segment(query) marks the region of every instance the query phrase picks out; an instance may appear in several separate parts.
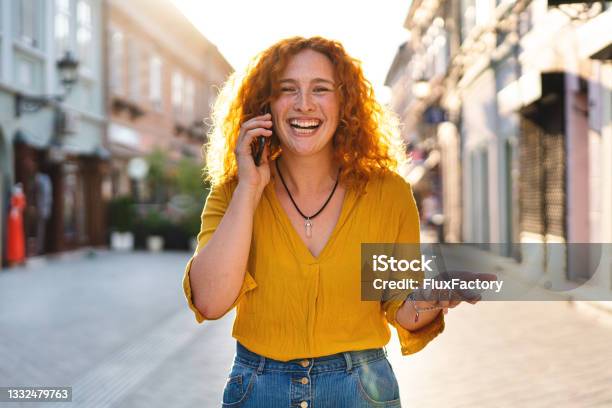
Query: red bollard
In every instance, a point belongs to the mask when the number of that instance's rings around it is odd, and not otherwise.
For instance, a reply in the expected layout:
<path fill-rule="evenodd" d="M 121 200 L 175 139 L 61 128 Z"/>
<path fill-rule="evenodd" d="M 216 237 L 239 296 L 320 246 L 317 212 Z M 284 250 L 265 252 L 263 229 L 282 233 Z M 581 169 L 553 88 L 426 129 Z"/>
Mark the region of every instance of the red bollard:
<path fill-rule="evenodd" d="M 9 265 L 13 265 L 25 262 L 25 246 L 24 227 L 23 212 L 26 206 L 26 199 L 21 186 L 21 183 L 17 183 L 13 189 L 11 197 L 10 208 L 7 226 L 7 258 Z"/>

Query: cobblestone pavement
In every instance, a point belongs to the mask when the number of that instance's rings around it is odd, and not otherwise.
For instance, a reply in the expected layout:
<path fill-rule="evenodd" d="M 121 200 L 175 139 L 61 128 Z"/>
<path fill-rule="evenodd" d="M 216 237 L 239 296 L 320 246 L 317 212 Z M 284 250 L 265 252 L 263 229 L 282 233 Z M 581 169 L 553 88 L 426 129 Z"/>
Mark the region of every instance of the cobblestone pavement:
<path fill-rule="evenodd" d="M 216 407 L 233 356 L 234 345 L 231 339 L 231 317 L 214 324 L 197 325 L 184 301 L 181 285 L 182 274 L 189 255 L 185 253 L 150 254 L 145 252 L 128 254 L 103 252 L 92 258 L 78 257 L 0 272 L 0 386 L 73 386 L 73 407 Z M 35 406 L 31 403 L 0 403 L 0 407 Z"/>
<path fill-rule="evenodd" d="M 218 321 L 197 325 L 182 298 L 181 277 L 188 253 L 142 253 L 122 254 L 103 252 L 92 258 L 78 257 L 0 272 L 0 386 L 73 386 L 73 402 L 70 407 L 217 407 L 235 347 L 231 334 L 233 313 Z M 612 328 L 596 321 L 565 302 L 490 302 L 477 305 L 462 305 L 448 313 L 446 331 L 418 354 L 406 357 L 400 356 L 397 339 L 393 338 L 388 347 L 390 358 L 400 383 L 403 405 L 407 407 L 612 407 Z M 1 407 L 36 406 L 31 403 L 0 403 Z"/>
<path fill-rule="evenodd" d="M 403 404 L 411 407 L 612 407 L 612 328 L 589 318 L 566 302 L 483 302 L 476 305 L 462 304 L 447 314 L 445 331 L 422 351 L 412 356 L 401 357 L 396 338 L 387 346 L 400 385 Z"/>

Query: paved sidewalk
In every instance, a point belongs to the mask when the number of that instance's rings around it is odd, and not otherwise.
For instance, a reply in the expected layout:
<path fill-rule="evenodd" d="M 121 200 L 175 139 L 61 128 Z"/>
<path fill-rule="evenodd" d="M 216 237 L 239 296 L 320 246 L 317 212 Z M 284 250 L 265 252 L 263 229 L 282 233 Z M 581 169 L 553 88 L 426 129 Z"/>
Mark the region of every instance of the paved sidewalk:
<path fill-rule="evenodd" d="M 566 302 L 488 302 L 475 305 L 464 304 L 450 311 L 447 316 L 445 331 L 420 353 L 406 357 L 400 356 L 397 339 L 393 339 L 388 348 L 394 368 L 401 386 L 403 403 L 407 406 L 421 407 L 612 407 L 612 328 L 590 319 Z"/>
<path fill-rule="evenodd" d="M 93 258 L 76 257 L 0 272 L 0 386 L 69 385 L 73 387 L 73 403 L 64 405 L 72 407 L 217 407 L 235 348 L 231 333 L 233 313 L 218 321 L 197 325 L 183 298 L 180 282 L 188 253 L 145 253 L 121 254 L 104 252 Z M 612 407 L 612 327 L 600 323 L 565 302 L 489 302 L 476 305 L 462 305 L 448 313 L 446 331 L 415 356 L 400 357 L 398 341 L 394 337 L 388 347 L 391 360 L 401 386 L 402 402 L 407 407 Z M 0 403 L 0 407 L 37 406 L 31 403 Z"/>
<path fill-rule="evenodd" d="M 181 280 L 189 254 L 180 252 L 156 254 L 143 252 L 129 253 L 102 252 L 93 258 L 78 254 L 64 259 L 36 262 L 24 268 L 16 268 L 0 272 L 0 386 L 73 386 L 73 401 L 69 407 L 207 407 L 217 406 L 234 351 L 234 345 L 230 338 L 232 320 L 226 319 L 214 325 L 197 325 L 183 298 Z M 0 407 L 37 406 L 32 403 L 0 403 Z"/>

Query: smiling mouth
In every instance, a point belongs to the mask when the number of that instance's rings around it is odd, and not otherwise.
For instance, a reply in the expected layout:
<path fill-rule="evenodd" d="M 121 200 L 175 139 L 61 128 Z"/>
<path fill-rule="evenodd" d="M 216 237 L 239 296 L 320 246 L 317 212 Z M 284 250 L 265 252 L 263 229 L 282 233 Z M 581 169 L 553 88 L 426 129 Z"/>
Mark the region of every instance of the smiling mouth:
<path fill-rule="evenodd" d="M 316 118 L 312 120 L 290 120 L 289 124 L 297 133 L 302 134 L 309 134 L 314 132 L 318 128 L 319 128 L 322 122 Z"/>

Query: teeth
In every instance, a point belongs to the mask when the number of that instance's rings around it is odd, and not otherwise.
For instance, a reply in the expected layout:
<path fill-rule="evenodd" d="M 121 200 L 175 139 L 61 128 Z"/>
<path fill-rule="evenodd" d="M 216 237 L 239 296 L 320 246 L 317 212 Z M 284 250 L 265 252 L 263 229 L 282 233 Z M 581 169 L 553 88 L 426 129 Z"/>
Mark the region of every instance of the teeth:
<path fill-rule="evenodd" d="M 290 124 L 294 126 L 305 127 L 315 127 L 319 125 L 321 121 L 317 120 L 292 120 L 291 119 Z"/>
<path fill-rule="evenodd" d="M 314 133 L 316 130 L 316 128 L 297 128 L 293 128 L 293 131 L 299 134 L 307 134 Z"/>

